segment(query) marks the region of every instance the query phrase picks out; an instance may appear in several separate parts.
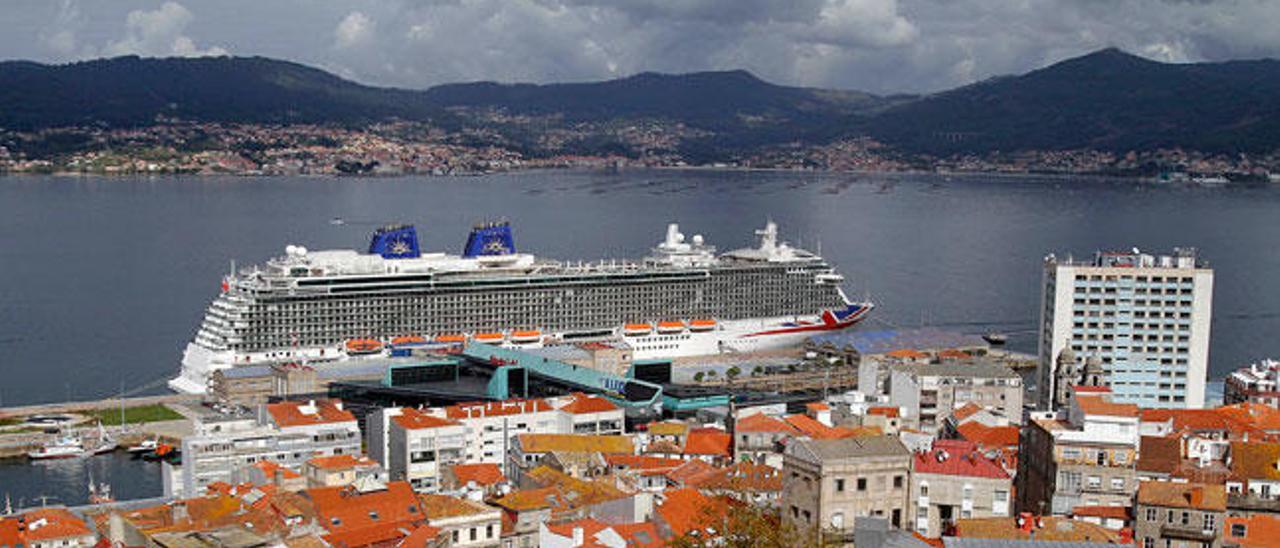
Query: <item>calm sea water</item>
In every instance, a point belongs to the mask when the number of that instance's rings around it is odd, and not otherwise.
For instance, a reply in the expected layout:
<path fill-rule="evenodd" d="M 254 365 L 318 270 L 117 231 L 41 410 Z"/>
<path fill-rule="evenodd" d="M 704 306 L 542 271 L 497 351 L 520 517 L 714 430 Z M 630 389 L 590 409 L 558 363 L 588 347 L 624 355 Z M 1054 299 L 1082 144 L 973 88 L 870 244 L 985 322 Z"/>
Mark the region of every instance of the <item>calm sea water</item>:
<path fill-rule="evenodd" d="M 1280 217 L 1280 185 L 1204 188 L 1109 180 L 684 171 L 564 172 L 554 171 L 461 178 L 208 178 L 0 177 L 0 406 L 103 397 L 127 388 L 155 386 L 176 372 L 183 346 L 190 340 L 232 259 L 245 266 L 282 253 L 286 243 L 316 248 L 366 246 L 369 231 L 386 222 L 415 223 L 426 248 L 459 252 L 471 223 L 505 216 L 515 224 L 517 245 L 525 251 L 564 259 L 639 257 L 660 240 L 667 222 L 680 222 L 685 234 L 701 233 L 721 250 L 754 244 L 753 230 L 772 218 L 789 241 L 821 252 L 844 272 L 850 297 L 869 297 L 880 306 L 867 328 L 929 324 L 976 333 L 997 329 L 1010 333 L 1013 348 L 1033 352 L 1042 258 L 1048 253 L 1087 255 L 1099 248 L 1165 250 L 1175 246 L 1196 246 L 1217 271 L 1210 374 L 1215 377 L 1255 359 L 1280 355 Z M 0 493 L 4 493 L 5 467 L 0 467 Z"/>

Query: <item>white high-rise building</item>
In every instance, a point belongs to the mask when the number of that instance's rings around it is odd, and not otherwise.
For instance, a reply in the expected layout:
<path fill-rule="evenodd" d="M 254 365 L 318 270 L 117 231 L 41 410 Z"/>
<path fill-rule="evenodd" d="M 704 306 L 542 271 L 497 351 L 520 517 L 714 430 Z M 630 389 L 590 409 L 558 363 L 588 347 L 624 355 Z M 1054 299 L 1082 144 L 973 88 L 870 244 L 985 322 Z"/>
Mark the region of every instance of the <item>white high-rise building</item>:
<path fill-rule="evenodd" d="M 1200 408 L 1204 405 L 1212 309 L 1213 271 L 1197 259 L 1195 249 L 1175 248 L 1172 255 L 1155 256 L 1138 252 L 1099 252 L 1089 261 L 1064 260 L 1051 255 L 1045 258 L 1039 344 L 1038 404 L 1043 409 L 1051 409 L 1060 380 L 1056 370 L 1064 350 L 1071 349 L 1064 359 L 1084 361 L 1094 357 L 1103 363 L 1104 383 L 1111 388 L 1116 403 L 1134 403 L 1143 407 Z"/>

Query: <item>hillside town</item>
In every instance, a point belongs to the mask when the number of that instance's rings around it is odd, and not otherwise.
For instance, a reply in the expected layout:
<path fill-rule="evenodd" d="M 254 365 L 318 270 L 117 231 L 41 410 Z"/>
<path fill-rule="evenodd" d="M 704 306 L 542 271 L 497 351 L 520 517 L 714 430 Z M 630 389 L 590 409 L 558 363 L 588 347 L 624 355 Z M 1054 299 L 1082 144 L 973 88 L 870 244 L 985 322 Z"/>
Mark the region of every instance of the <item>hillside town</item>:
<path fill-rule="evenodd" d="M 874 547 L 945 546 L 1089 547 L 1102 545 L 1249 547 L 1273 546 L 1280 522 L 1280 366 L 1272 360 L 1245 366 L 1227 378 L 1223 403 L 1206 397 L 1206 361 L 1214 273 L 1191 249 L 1164 255 L 1104 251 L 1086 259 L 1046 257 L 1040 355 L 1010 353 L 998 338 L 929 328 L 859 329 L 814 334 L 793 350 L 639 361 L 625 340 L 521 348 L 473 340 L 393 340 L 391 354 L 315 365 L 287 361 L 216 371 L 203 397 L 169 405 L 182 416 L 180 432 L 155 433 L 145 455 L 162 462 L 163 497 L 114 501 L 107 485 L 92 485 L 90 505 L 7 508 L 0 522 L 0 546 L 497 546 L 841 546 Z"/>
<path fill-rule="evenodd" d="M 840 139 L 825 143 L 803 143 L 699 152 L 716 134 L 680 123 L 648 119 L 570 123 L 555 117 L 518 115 L 482 110 L 465 112 L 469 123 L 446 127 L 420 122 L 388 122 L 356 127 L 331 125 L 267 125 L 240 123 L 200 123 L 172 120 L 137 128 L 65 127 L 26 132 L 0 130 L 0 173 L 141 175 L 154 174 L 242 175 L 471 175 L 527 169 L 577 167 L 597 168 L 690 167 L 884 173 L 909 172 L 1088 175 L 1150 178 L 1161 182 L 1275 182 L 1280 180 L 1280 154 L 1217 154 L 1178 149 L 1135 150 L 1122 153 L 1098 150 L 1048 150 L 938 156 L 895 149 L 866 137 Z"/>

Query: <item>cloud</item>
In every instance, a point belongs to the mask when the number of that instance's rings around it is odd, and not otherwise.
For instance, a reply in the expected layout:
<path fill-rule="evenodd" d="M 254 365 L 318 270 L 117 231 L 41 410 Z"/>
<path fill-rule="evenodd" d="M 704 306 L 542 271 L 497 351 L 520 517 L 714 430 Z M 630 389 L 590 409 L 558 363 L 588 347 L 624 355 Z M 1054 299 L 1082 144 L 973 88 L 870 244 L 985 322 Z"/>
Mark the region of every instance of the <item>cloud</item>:
<path fill-rule="evenodd" d="M 881 93 L 937 91 L 999 75 L 1024 72 L 1105 47 L 1116 46 L 1151 58 L 1175 62 L 1280 56 L 1280 2 L 1273 0 L 458 0 L 323 2 L 311 0 L 227 0 L 200 4 L 199 20 L 181 4 L 163 0 L 64 3 L 29 1 L 23 9 L 9 9 L 0 24 L 0 52 L 48 60 L 67 60 L 102 54 L 189 55 L 224 52 L 221 43 L 238 53 L 284 58 L 318 66 L 365 83 L 417 88 L 443 83 L 476 80 L 547 82 L 603 79 L 645 71 L 680 72 L 745 68 L 768 80 L 784 84 L 857 89 Z"/>
<path fill-rule="evenodd" d="M 109 56 L 131 54 L 150 56 L 205 56 L 226 55 L 228 51 L 220 47 L 200 49 L 192 39 L 184 34 L 185 30 L 195 19 L 194 15 L 181 4 L 174 2 L 166 2 L 154 10 L 135 10 L 128 12 L 124 37 L 110 42 L 103 48 L 102 53 Z"/>
<path fill-rule="evenodd" d="M 340 48 L 349 48 L 368 43 L 372 37 L 375 23 L 366 15 L 358 11 L 353 11 L 344 18 L 334 30 L 335 45 Z"/>

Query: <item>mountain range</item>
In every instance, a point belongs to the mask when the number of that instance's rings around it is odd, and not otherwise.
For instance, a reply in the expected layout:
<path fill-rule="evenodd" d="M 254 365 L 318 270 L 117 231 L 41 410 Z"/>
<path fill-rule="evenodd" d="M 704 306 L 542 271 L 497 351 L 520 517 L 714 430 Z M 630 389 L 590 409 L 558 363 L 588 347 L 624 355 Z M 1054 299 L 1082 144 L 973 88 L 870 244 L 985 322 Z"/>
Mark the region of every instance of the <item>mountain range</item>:
<path fill-rule="evenodd" d="M 256 57 L 156 58 L 122 57 L 56 65 L 19 61 L 0 62 L 0 129 L 29 130 L 70 125 L 116 127 L 148 125 L 163 119 L 221 122 L 358 124 L 390 119 L 428 121 L 447 127 L 477 123 L 467 112 L 490 111 L 550 117 L 565 124 L 647 119 L 682 123 L 707 135 L 697 146 L 726 151 L 783 143 L 817 143 L 866 135 L 904 150 L 934 154 L 1086 148 L 1117 151 L 1177 147 L 1209 151 L 1272 151 L 1280 146 L 1280 61 L 1270 60 L 1175 64 L 1157 62 L 1108 48 L 1021 75 L 999 77 L 935 94 L 883 96 L 854 91 L 782 86 L 766 82 L 745 71 L 704 72 L 676 75 L 649 73 L 600 82 L 538 85 L 483 82 L 441 85 L 420 91 L 362 85 L 298 63 Z"/>

